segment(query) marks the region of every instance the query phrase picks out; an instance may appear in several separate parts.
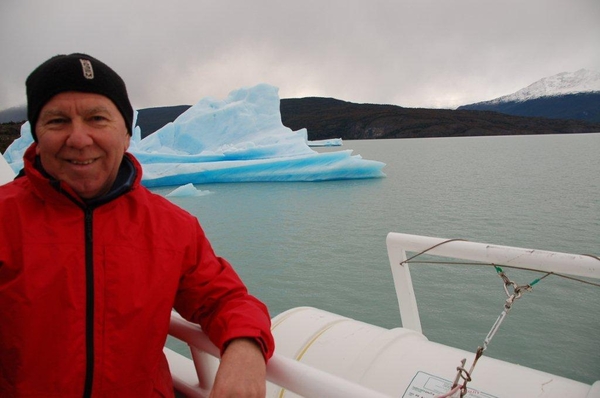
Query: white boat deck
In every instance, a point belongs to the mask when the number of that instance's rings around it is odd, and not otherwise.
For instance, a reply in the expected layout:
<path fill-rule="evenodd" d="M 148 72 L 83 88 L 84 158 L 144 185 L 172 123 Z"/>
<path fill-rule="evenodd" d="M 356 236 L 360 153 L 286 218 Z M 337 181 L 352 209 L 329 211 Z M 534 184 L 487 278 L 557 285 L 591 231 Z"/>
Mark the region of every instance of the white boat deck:
<path fill-rule="evenodd" d="M 465 371 L 473 374 L 473 378 L 463 388 L 465 397 L 587 397 L 600 397 L 600 380 L 590 385 L 571 379 L 488 357 L 484 355 L 477 360 L 475 372 L 470 372 L 475 353 L 429 341 L 422 333 L 421 325 L 407 260 L 407 251 L 418 254 L 425 251 L 430 255 L 547 272 L 581 278 L 600 279 L 600 260 L 595 257 L 427 237 L 390 233 L 387 239 L 388 253 L 397 294 L 403 327 L 386 329 L 311 307 L 293 308 L 273 318 L 272 330 L 276 341 L 276 353 L 267 368 L 267 397 L 442 397 L 455 387 L 455 397 L 460 396 L 463 379 L 455 380 L 461 359 L 466 359 Z M 189 397 L 207 397 L 218 363 L 218 352 L 198 327 L 187 322 L 174 313 L 172 317 L 171 335 L 189 344 L 193 360 L 165 348 L 170 363 L 176 389 Z M 507 303 L 514 292 L 515 285 L 507 285 Z"/>

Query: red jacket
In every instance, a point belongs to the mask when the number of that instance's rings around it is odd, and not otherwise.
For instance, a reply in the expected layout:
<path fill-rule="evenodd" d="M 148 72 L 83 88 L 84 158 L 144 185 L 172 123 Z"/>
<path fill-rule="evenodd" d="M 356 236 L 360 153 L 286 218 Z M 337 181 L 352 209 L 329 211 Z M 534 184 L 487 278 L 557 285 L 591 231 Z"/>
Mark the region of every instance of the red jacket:
<path fill-rule="evenodd" d="M 249 294 L 230 264 L 215 255 L 196 218 L 140 185 L 142 166 L 128 153 L 124 158 L 116 187 L 105 200 L 83 203 L 69 187 L 52 180 L 35 166 L 35 143 L 25 153 L 25 175 L 0 188 L 0 396 L 55 397 L 128 397 L 173 396 L 171 377 L 162 351 L 169 327 L 170 312 L 173 307 L 186 319 L 199 324 L 221 351 L 228 340 L 238 337 L 255 337 L 262 347 L 266 359 L 272 355 L 274 346 L 267 309 L 262 303 Z"/>

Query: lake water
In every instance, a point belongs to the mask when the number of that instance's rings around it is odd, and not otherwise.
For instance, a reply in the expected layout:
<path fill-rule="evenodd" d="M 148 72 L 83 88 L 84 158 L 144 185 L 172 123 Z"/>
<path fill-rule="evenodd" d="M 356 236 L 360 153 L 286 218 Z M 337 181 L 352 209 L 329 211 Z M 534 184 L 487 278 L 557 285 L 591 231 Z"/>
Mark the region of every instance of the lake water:
<path fill-rule="evenodd" d="M 268 305 L 272 316 L 296 306 L 313 306 L 389 329 L 401 325 L 385 242 L 386 234 L 391 231 L 581 254 L 600 255 L 600 134 L 575 135 L 481 137 L 345 141 L 343 147 L 317 149 L 323 151 L 350 149 L 364 158 L 385 162 L 386 178 L 379 179 L 299 183 L 238 183 L 197 185 L 198 189 L 211 191 L 210 195 L 171 199 L 197 216 L 217 252 L 233 264 L 252 292 Z M 543 280 L 516 302 L 485 354 L 589 383 L 600 378 L 600 288 L 551 276 Z M 411 268 L 424 334 L 431 340 L 475 352 L 503 308 L 505 296 L 501 280 L 492 267 L 473 268 L 415 265 Z M 541 275 L 505 269 L 509 277 L 522 285 Z M 173 188 L 158 188 L 153 191 L 166 195 Z"/>

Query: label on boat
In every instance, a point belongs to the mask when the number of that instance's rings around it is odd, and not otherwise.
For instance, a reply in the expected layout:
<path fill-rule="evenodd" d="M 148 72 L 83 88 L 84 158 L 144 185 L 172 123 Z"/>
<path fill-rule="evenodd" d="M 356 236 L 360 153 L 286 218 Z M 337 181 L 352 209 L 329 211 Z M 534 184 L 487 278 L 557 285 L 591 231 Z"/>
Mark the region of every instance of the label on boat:
<path fill-rule="evenodd" d="M 401 398 L 432 398 L 449 392 L 452 386 L 452 381 L 420 371 L 413 377 L 413 378 L 410 384 Z M 466 397 L 469 398 L 481 397 L 486 398 L 499 398 L 497 397 L 468 387 Z"/>

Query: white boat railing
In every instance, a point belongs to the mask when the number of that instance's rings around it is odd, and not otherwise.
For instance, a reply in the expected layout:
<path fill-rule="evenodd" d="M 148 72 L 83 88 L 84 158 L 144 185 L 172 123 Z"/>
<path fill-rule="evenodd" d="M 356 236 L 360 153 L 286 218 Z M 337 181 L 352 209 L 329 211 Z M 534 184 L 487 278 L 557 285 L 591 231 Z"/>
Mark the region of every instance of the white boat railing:
<path fill-rule="evenodd" d="M 453 240 L 398 233 L 389 233 L 386 241 L 400 312 L 403 327 L 422 333 L 420 319 L 411 277 L 407 260 L 407 251 L 419 254 L 425 252 L 430 255 L 509 267 L 516 267 L 529 270 L 585 278 L 600 279 L 600 260 L 592 256 L 563 253 L 496 245 L 458 240 Z"/>
<path fill-rule="evenodd" d="M 183 319 L 180 315 L 172 311 L 169 334 L 173 337 L 186 343 L 190 349 L 192 360 L 168 348 L 164 348 L 170 367 L 175 389 L 187 397 L 201 398 L 208 397 L 214 376 L 215 358 L 219 358 L 219 351 L 203 332 L 200 327 Z M 320 370 L 276 353 L 269 361 L 267 367 L 267 380 L 291 392 L 307 398 L 313 397 L 350 398 L 383 398 L 388 396 L 342 378 Z"/>
<path fill-rule="evenodd" d="M 476 265 L 483 264 L 517 268 L 579 278 L 600 279 L 600 260 L 596 257 L 463 241 L 396 233 L 389 233 L 386 242 L 403 328 L 410 329 L 422 334 L 421 324 L 409 268 L 410 259 L 424 254 L 472 262 Z M 219 351 L 209 340 L 199 326 L 188 322 L 173 311 L 169 333 L 174 338 L 184 342 L 189 346 L 191 359 L 166 347 L 164 350 L 170 365 L 175 389 L 188 397 L 208 398 L 218 364 Z M 276 354 L 269 361 L 267 368 L 267 381 L 301 397 L 365 398 L 385 397 L 382 393 L 287 357 Z M 587 397 L 597 396 L 600 382 L 596 382 Z M 407 252 L 412 254 L 407 259 Z"/>

